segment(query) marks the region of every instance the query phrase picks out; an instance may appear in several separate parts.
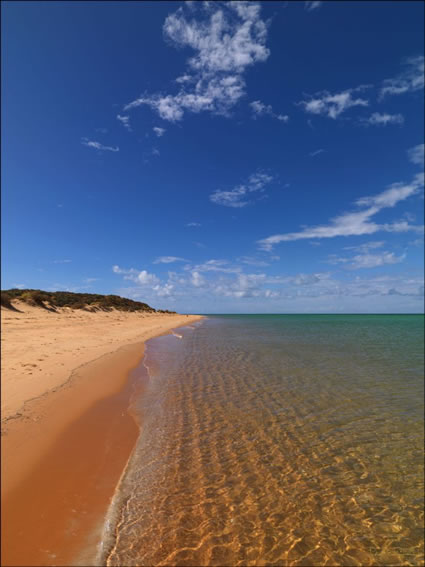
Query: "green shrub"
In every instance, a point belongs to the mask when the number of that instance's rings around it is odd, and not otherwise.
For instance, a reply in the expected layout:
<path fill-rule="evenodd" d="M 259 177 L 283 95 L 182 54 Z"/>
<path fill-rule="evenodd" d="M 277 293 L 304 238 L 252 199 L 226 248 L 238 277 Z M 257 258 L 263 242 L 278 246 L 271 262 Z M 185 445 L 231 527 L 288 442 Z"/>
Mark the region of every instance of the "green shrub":
<path fill-rule="evenodd" d="M 28 289 L 23 290 L 15 289 L 2 291 L 2 305 L 7 305 L 7 303 L 14 299 L 19 299 L 30 305 L 32 305 L 46 308 L 45 301 L 52 308 L 65 307 L 69 307 L 73 309 L 81 309 L 100 310 L 109 311 L 112 309 L 131 312 L 137 311 L 150 312 L 156 311 L 146 303 L 135 301 L 115 295 L 108 295 L 81 293 L 65 292 L 67 291 L 50 292 Z"/>

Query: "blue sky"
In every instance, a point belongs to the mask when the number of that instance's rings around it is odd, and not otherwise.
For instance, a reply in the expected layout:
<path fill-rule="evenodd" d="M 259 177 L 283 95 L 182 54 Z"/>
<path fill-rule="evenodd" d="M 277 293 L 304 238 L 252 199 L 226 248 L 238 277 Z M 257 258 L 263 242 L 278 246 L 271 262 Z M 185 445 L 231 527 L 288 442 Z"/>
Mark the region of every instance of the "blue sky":
<path fill-rule="evenodd" d="M 3 273 L 2 288 L 19 287 L 117 294 L 146 301 L 155 307 L 197 313 L 254 312 L 423 312 L 423 145 L 424 71 L 423 2 L 232 2 L 2 2 L 2 129 Z"/>

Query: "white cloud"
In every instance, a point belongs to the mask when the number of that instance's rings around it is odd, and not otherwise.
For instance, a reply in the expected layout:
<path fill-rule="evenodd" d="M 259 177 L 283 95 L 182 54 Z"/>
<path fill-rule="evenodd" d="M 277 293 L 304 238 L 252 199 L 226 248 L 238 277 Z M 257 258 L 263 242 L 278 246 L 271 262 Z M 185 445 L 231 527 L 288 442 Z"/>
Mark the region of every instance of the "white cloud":
<path fill-rule="evenodd" d="M 161 256 L 163 257 L 159 257 L 152 263 L 156 264 L 161 263 L 166 263 L 164 264 L 179 262 L 184 261 L 188 261 L 184 259 L 185 258 L 170 256 Z"/>
<path fill-rule="evenodd" d="M 206 282 L 205 278 L 197 271 L 193 271 L 191 275 L 191 284 L 196 287 L 201 287 L 205 286 Z"/>
<path fill-rule="evenodd" d="M 380 91 L 380 97 L 381 99 L 388 95 L 399 95 L 409 92 L 413 92 L 424 89 L 424 55 L 418 55 L 406 59 L 404 63 L 404 69 L 400 74 L 393 78 L 383 81 L 383 86 Z"/>
<path fill-rule="evenodd" d="M 73 261 L 69 259 L 64 259 L 62 260 L 54 260 L 53 263 L 56 264 L 63 264 L 70 263 Z"/>
<path fill-rule="evenodd" d="M 160 152 L 158 148 L 153 148 L 151 154 L 152 152 L 152 155 L 156 156 L 160 156 Z"/>
<path fill-rule="evenodd" d="M 323 3 L 322 1 L 316 0 L 308 0 L 304 2 L 304 6 L 307 11 L 312 11 L 318 9 Z"/>
<path fill-rule="evenodd" d="M 367 88 L 362 86 L 355 89 L 349 89 L 338 93 L 332 94 L 328 91 L 323 91 L 310 96 L 309 100 L 299 102 L 298 104 L 304 107 L 304 110 L 308 113 L 319 115 L 323 115 L 333 119 L 338 118 L 342 113 L 355 106 L 368 106 L 369 102 L 365 99 L 352 97 L 354 92 Z"/>
<path fill-rule="evenodd" d="M 373 249 L 381 248 L 385 243 L 384 241 L 370 241 L 357 246 L 348 246 L 343 248 L 346 250 L 352 250 L 357 251 L 362 253 L 366 253 Z"/>
<path fill-rule="evenodd" d="M 324 149 L 320 149 L 313 151 L 309 153 L 309 156 L 314 157 L 321 154 L 322 153 L 326 152 L 325 151 Z"/>
<path fill-rule="evenodd" d="M 348 236 L 372 234 L 379 231 L 398 232 L 413 230 L 418 232 L 422 227 L 412 226 L 406 221 L 380 225 L 372 221 L 372 217 L 384 208 L 393 207 L 399 202 L 417 193 L 423 185 L 423 174 L 417 174 L 410 183 L 394 183 L 388 189 L 377 195 L 358 199 L 356 205 L 360 207 L 368 207 L 362 210 L 344 213 L 332 219 L 329 224 L 309 227 L 297 232 L 273 235 L 258 242 L 261 249 L 270 251 L 277 243 L 302 239 L 331 238 L 339 236 Z"/>
<path fill-rule="evenodd" d="M 258 172 L 251 175 L 246 183 L 238 186 L 229 191 L 224 191 L 218 190 L 210 195 L 210 201 L 216 204 L 236 208 L 244 207 L 254 200 L 250 198 L 250 194 L 256 192 L 264 192 L 265 188 L 273 181 L 273 177 L 271 175 L 264 173 Z"/>
<path fill-rule="evenodd" d="M 165 38 L 178 48 L 191 48 L 195 54 L 187 60 L 188 70 L 176 80 L 181 87 L 177 94 L 143 94 L 137 99 L 125 105 L 124 110 L 128 111 L 141 105 L 147 105 L 157 112 L 162 119 L 174 122 L 182 119 L 186 111 L 197 113 L 204 111 L 226 115 L 245 93 L 245 82 L 242 75 L 248 67 L 266 60 L 270 53 L 265 45 L 267 37 L 267 25 L 260 17 L 261 5 L 254 2 L 228 2 L 219 4 L 203 3 L 199 7 L 190 9 L 190 15 L 202 16 L 187 19 L 183 6 L 166 18 L 163 29 Z"/>
<path fill-rule="evenodd" d="M 106 146 L 100 143 L 95 141 L 91 141 L 86 138 L 82 138 L 81 143 L 86 146 L 89 147 L 96 149 L 100 151 L 107 151 L 118 152 L 120 147 L 116 147 Z"/>
<path fill-rule="evenodd" d="M 371 253 L 369 250 L 380 247 L 385 243 L 381 242 L 371 242 L 355 247 L 347 247 L 344 249 L 350 249 L 361 252 L 351 257 L 340 257 L 333 255 L 329 256 L 328 263 L 333 264 L 345 264 L 347 268 L 352 269 L 374 268 L 385 265 L 389 265 L 399 263 L 405 259 L 406 255 L 397 256 L 392 252 L 386 251 Z"/>
<path fill-rule="evenodd" d="M 127 115 L 121 115 L 119 114 L 118 113 L 117 118 L 123 125 L 128 131 L 132 131 L 130 123 L 130 117 Z"/>
<path fill-rule="evenodd" d="M 232 266 L 229 261 L 221 259 L 212 259 L 200 264 L 196 265 L 195 267 L 187 266 L 185 269 L 192 271 L 194 270 L 197 272 L 211 272 L 234 273 L 239 273 L 241 270 L 241 268 L 237 266 Z"/>
<path fill-rule="evenodd" d="M 391 252 L 385 251 L 380 254 L 363 254 L 354 256 L 351 260 L 350 264 L 351 268 L 355 269 L 364 268 L 372 268 L 384 265 L 400 263 L 405 259 L 406 255 L 396 256 Z"/>
<path fill-rule="evenodd" d="M 172 297 L 174 291 L 175 285 L 171 283 L 167 282 L 166 284 L 162 285 L 158 284 L 153 286 L 154 291 L 158 297 Z"/>
<path fill-rule="evenodd" d="M 413 147 L 408 150 L 408 157 L 411 162 L 418 165 L 424 165 L 424 153 L 425 149 L 424 144 L 420 144 L 414 147 Z"/>
<path fill-rule="evenodd" d="M 189 267 L 180 272 L 168 272 L 168 279 L 151 282 L 153 274 L 132 269 L 125 270 L 115 266 L 114 271 L 135 282 L 135 287 L 121 289 L 118 294 L 143 300 L 156 307 L 155 300 L 162 299 L 158 307 L 164 308 L 170 301 L 177 310 L 197 311 L 236 310 L 256 312 L 263 307 L 271 312 L 282 311 L 294 312 L 307 311 L 334 311 L 342 308 L 348 312 L 353 305 L 359 311 L 397 310 L 416 310 L 422 307 L 418 302 L 423 298 L 423 278 L 408 277 L 397 275 L 390 276 L 386 274 L 365 278 L 356 275 L 350 279 L 348 271 L 339 279 L 328 272 L 269 275 L 265 273 L 246 273 L 242 271 L 224 272 L 212 270 L 202 271 Z M 360 268 L 374 267 L 372 265 L 387 265 L 401 261 L 402 257 L 388 255 L 380 262 L 375 258 L 350 258 L 344 264 L 348 269 L 353 267 L 349 263 L 357 262 Z M 232 267 L 228 260 L 213 260 L 204 263 L 205 266 L 221 268 Z M 375 252 L 370 256 L 379 256 Z"/>
<path fill-rule="evenodd" d="M 166 129 L 161 127 L 153 127 L 153 130 L 158 137 L 164 136 L 163 135 L 166 131 Z"/>
<path fill-rule="evenodd" d="M 249 265 L 260 267 L 264 267 L 269 265 L 269 262 L 253 257 L 248 256 L 245 256 L 238 258 L 238 262 Z"/>
<path fill-rule="evenodd" d="M 118 266 L 119 265 L 115 265 L 111 268 L 114 273 L 124 275 L 124 279 L 130 280 L 135 282 L 141 285 L 148 285 L 152 286 L 160 283 L 158 278 L 156 275 L 148 273 L 146 270 L 139 271 L 133 268 L 129 269 L 123 269 Z"/>
<path fill-rule="evenodd" d="M 266 105 L 259 100 L 257 100 L 250 103 L 250 106 L 253 111 L 255 117 L 264 115 L 268 115 L 278 120 L 286 123 L 290 120 L 288 115 L 276 114 L 273 110 L 271 105 Z"/>
<path fill-rule="evenodd" d="M 356 201 L 356 204 L 360 206 L 367 206 L 376 207 L 379 209 L 389 207 L 394 207 L 397 203 L 418 192 L 419 188 L 423 185 L 423 180 L 421 175 L 417 173 L 412 182 L 407 184 L 399 182 L 390 185 L 388 189 L 377 195 L 368 197 L 361 198 Z"/>
<path fill-rule="evenodd" d="M 376 112 L 372 114 L 367 118 L 361 120 L 366 124 L 373 125 L 381 125 L 385 126 L 388 124 L 404 124 L 404 118 L 402 114 L 392 114 Z"/>
<path fill-rule="evenodd" d="M 201 223 L 195 222 L 190 222 L 185 225 L 187 227 L 200 227 L 201 225 Z"/>

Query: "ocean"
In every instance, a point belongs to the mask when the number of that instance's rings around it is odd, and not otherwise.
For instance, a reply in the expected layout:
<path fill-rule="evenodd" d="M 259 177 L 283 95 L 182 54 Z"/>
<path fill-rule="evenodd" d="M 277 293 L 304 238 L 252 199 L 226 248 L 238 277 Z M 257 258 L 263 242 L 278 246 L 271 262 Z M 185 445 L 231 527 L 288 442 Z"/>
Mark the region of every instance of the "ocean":
<path fill-rule="evenodd" d="M 141 423 L 141 434 L 113 501 L 105 527 L 100 561 L 109 565 L 230 565 L 422 565 L 424 560 L 424 430 L 423 353 L 424 317 L 420 315 L 212 315 L 201 322 L 149 341 L 136 380 L 143 385 L 142 393 L 137 387 L 131 408 Z"/>

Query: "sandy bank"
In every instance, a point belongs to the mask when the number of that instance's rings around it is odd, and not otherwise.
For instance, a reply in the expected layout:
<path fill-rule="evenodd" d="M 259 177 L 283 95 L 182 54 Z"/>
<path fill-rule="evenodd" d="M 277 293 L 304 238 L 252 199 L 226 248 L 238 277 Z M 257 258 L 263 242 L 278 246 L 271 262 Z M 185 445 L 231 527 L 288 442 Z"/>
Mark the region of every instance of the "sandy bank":
<path fill-rule="evenodd" d="M 128 379 L 129 373 L 142 359 L 144 341 L 196 320 L 196 316 L 110 312 L 91 313 L 61 309 L 56 313 L 16 302 L 17 311 L 2 310 L 2 542 L 2 565 L 70 565 L 71 558 L 88 543 L 87 538 L 102 521 L 112 495 L 138 434 L 138 427 L 126 409 L 135 383 Z"/>

